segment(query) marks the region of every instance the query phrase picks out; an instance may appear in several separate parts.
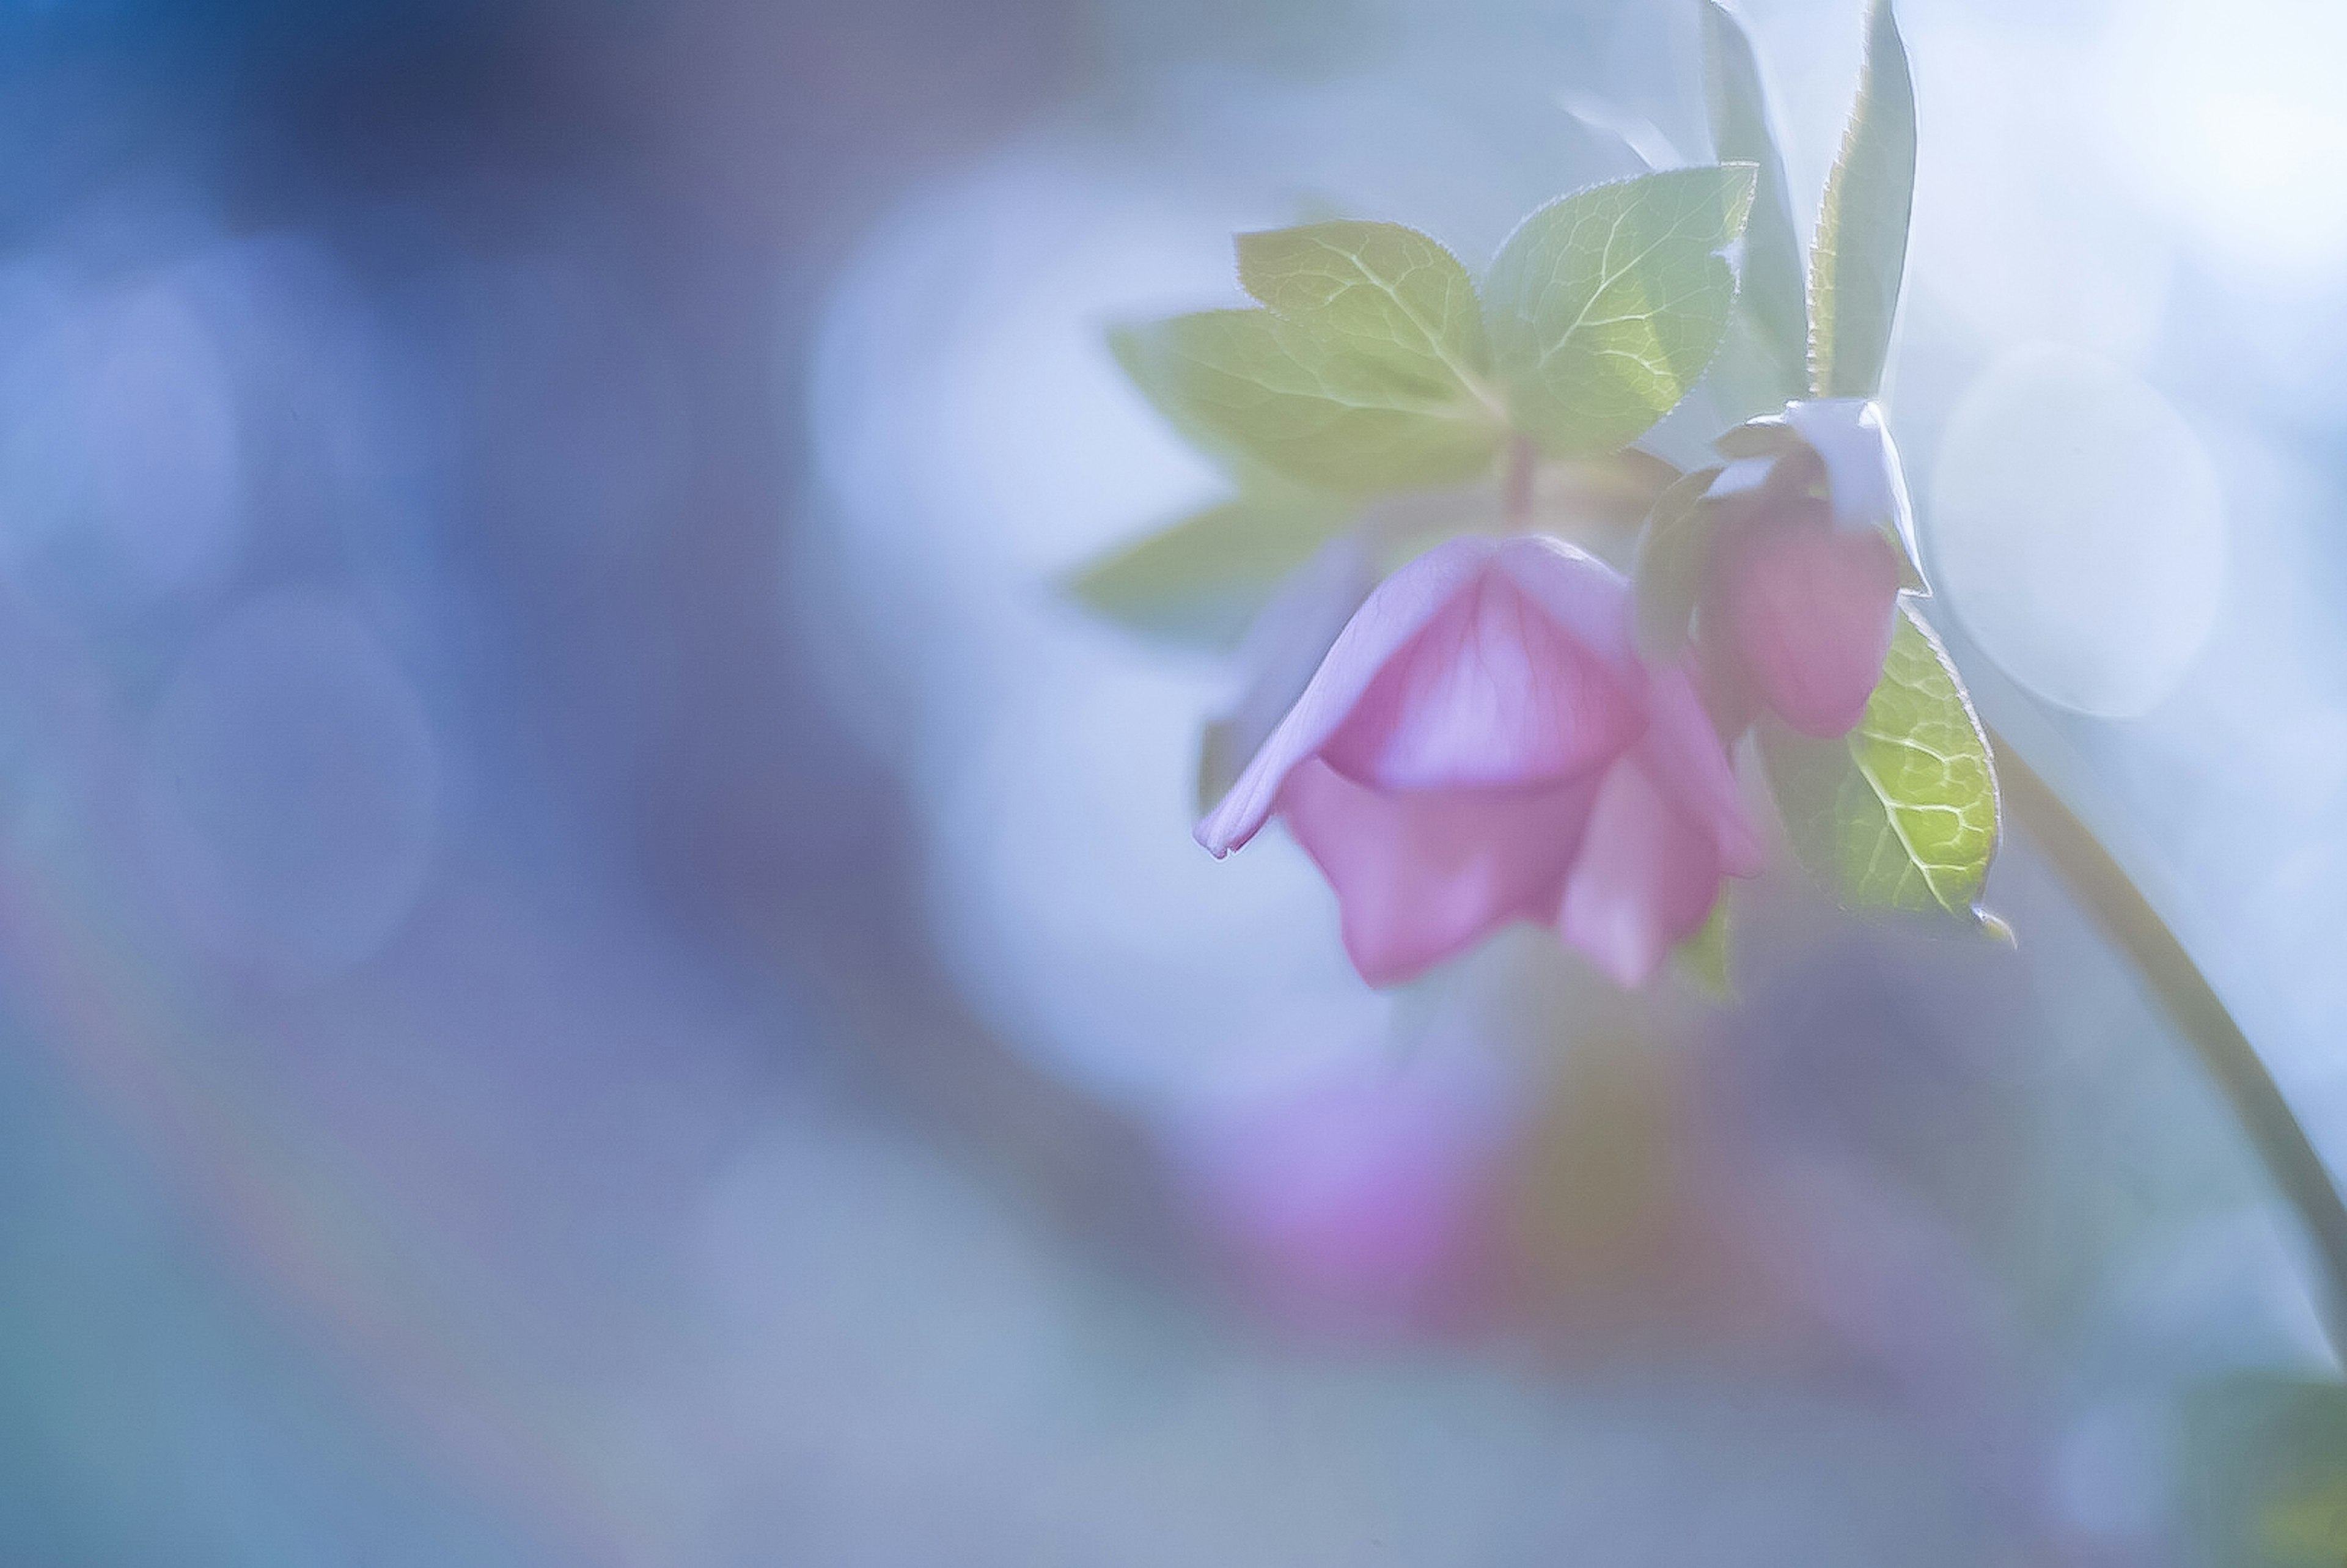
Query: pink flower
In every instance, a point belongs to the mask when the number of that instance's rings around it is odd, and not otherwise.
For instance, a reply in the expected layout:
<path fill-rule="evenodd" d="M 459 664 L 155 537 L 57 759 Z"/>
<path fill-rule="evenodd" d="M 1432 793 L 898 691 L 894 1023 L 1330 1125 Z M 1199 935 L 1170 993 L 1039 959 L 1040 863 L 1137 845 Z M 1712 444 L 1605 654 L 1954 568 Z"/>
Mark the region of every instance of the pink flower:
<path fill-rule="evenodd" d="M 1549 538 L 1456 538 L 1427 553 L 1379 586 L 1352 618 L 1301 696 L 1196 835 L 1217 857 L 1246 843 L 1276 812 L 1326 874 L 1339 898 L 1343 939 L 1357 968 L 1373 985 L 1404 980 L 1518 919 L 1549 925 L 1624 984 L 1637 984 L 1709 915 L 1724 875 L 1753 875 L 1760 859 L 1726 754 L 1683 669 L 1647 667 L 1632 651 L 1628 583 L 1594 558 Z"/>
<path fill-rule="evenodd" d="M 1399 1071 L 1385 1059 L 1353 1064 L 1243 1104 L 1210 1108 L 1176 1132 L 1171 1149 L 1202 1220 L 1265 1302 L 1309 1329 L 1342 1333 L 1432 1326 L 1472 1305 L 1508 1126 L 1509 1081 L 1440 1057 Z"/>
<path fill-rule="evenodd" d="M 1723 539 L 1714 564 L 1714 588 L 1706 610 L 1706 631 L 1721 639 L 1755 699 L 1802 733 L 1824 738 L 1844 734 L 1859 722 L 1878 682 L 1893 632 L 1901 567 L 1895 549 L 1881 534 L 1836 531 L 1825 503 L 1798 497 L 1782 501 Z"/>
<path fill-rule="evenodd" d="M 1840 736 L 1857 724 L 1878 682 L 1893 632 L 1896 600 L 1913 547 L 1904 480 L 1877 406 L 1867 400 L 1840 399 L 1790 404 L 1781 418 L 1753 423 L 1780 432 L 1781 451 L 1730 463 L 1707 492 L 1726 513 L 1704 613 L 1710 667 L 1738 690 L 1729 708 L 1763 704 L 1800 733 L 1820 737 Z"/>

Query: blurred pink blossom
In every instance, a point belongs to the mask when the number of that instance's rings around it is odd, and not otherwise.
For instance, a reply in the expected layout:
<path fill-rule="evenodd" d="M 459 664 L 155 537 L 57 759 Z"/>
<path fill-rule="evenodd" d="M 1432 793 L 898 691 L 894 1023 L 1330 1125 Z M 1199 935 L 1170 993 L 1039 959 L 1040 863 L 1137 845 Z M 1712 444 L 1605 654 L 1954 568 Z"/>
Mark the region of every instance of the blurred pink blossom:
<path fill-rule="evenodd" d="M 1716 901 L 1722 876 L 1756 873 L 1760 856 L 1726 755 L 1684 669 L 1647 667 L 1632 651 L 1628 582 L 1595 558 L 1548 538 L 1457 538 L 1430 551 L 1381 584 L 1355 614 L 1294 706 L 1196 834 L 1217 857 L 1245 844 L 1277 813 L 1336 888 L 1348 953 L 1370 984 L 1400 982 L 1517 919 L 1549 925 L 1624 985 L 1642 983 L 1675 943 L 1699 928 Z"/>
<path fill-rule="evenodd" d="M 1448 1066 L 1413 1071 L 1375 1061 L 1358 1064 L 1200 1119 L 1177 1140 L 1175 1153 L 1199 1216 L 1259 1303 L 1304 1329 L 1341 1334 L 1433 1327 L 1472 1314 L 1507 1122 L 1501 1081 L 1481 1082 Z"/>

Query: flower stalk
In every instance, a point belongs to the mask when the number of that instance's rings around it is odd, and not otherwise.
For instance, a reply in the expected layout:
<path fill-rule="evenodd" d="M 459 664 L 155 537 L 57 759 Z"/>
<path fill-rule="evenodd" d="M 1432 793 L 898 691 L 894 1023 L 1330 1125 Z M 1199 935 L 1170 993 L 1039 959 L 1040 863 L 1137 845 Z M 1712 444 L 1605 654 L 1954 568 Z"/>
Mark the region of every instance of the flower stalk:
<path fill-rule="evenodd" d="M 1534 443 L 1529 438 L 1519 435 L 1509 443 L 1503 490 L 1503 516 L 1506 528 L 1512 533 L 1529 528 L 1532 517 L 1538 455 Z"/>
<path fill-rule="evenodd" d="M 2297 1214 L 2313 1246 L 2323 1278 L 2318 1310 L 2335 1358 L 2347 1366 L 2347 1201 L 2257 1051 L 2178 938 L 2106 845 L 1993 727 L 1989 732 L 2005 810 L 2033 840 L 2105 934 L 2127 954 L 2215 1081 L 2274 1183 Z"/>

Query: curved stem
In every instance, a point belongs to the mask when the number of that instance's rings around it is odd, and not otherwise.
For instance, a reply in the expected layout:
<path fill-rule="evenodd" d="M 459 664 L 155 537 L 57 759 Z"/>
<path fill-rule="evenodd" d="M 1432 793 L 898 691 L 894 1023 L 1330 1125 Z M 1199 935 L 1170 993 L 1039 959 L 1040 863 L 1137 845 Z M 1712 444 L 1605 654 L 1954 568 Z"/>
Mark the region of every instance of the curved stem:
<path fill-rule="evenodd" d="M 2325 1278 L 2320 1312 L 2336 1357 L 2347 1364 L 2347 1202 L 2255 1050 L 2177 937 L 2101 842 L 1993 728 L 1989 731 L 2004 806 L 2029 835 L 2106 935 L 2128 955 L 2217 1082 L 2276 1184 L 2296 1211 L 2314 1246 Z"/>

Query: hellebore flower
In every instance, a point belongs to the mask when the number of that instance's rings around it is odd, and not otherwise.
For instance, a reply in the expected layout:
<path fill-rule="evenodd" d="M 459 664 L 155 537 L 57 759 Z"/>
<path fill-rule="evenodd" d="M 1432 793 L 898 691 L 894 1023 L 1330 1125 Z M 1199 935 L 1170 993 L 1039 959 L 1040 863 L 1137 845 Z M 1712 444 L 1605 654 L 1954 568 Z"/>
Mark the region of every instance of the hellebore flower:
<path fill-rule="evenodd" d="M 1402 981 L 1517 919 L 1549 925 L 1624 985 L 1643 982 L 1672 947 L 1703 925 L 1726 875 L 1753 875 L 1760 859 L 1725 752 L 1683 668 L 1646 666 L 1633 651 L 1628 582 L 1595 558 L 1550 538 L 1454 538 L 1418 559 L 1379 586 L 1354 614 L 1299 698 L 1195 835 L 1217 857 L 1245 844 L 1276 812 L 1327 876 L 1338 897 L 1344 941 L 1357 968 L 1372 985 Z"/>
<path fill-rule="evenodd" d="M 1799 732 L 1821 738 L 1841 735 L 1857 723 L 1879 680 L 1893 632 L 1895 603 L 1914 557 L 1911 512 L 1899 461 L 1876 404 L 1859 398 L 1791 403 L 1781 416 L 1745 425 L 1735 436 L 1772 449 L 1730 460 L 1706 494 L 1721 509 L 1721 528 L 1704 617 L 1711 669 L 1740 690 L 1744 705 L 1763 704 Z"/>

